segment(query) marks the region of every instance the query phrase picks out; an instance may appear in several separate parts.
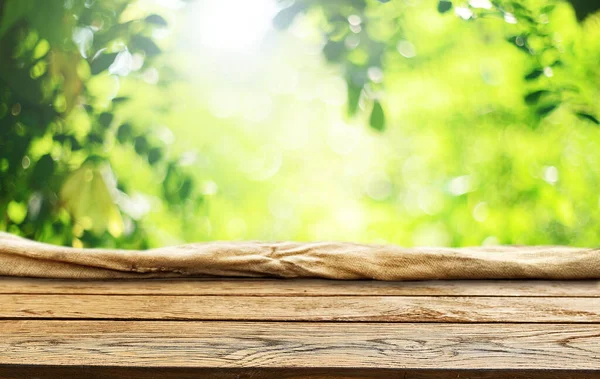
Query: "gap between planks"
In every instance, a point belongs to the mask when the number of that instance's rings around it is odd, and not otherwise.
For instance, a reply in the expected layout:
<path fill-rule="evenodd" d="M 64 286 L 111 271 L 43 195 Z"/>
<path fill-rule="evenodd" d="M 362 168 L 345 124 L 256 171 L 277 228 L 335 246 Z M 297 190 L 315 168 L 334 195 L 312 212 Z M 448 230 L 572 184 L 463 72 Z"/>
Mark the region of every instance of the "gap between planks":
<path fill-rule="evenodd" d="M 201 296 L 83 295 L 0 295 L 0 318 L 9 319 L 55 319 L 154 320 L 295 321 L 397 322 L 476 323 L 600 323 L 600 299 L 596 298 L 486 297 L 375 296 L 345 297 L 332 296 L 310 297 Z"/>
<path fill-rule="evenodd" d="M 99 295 L 160 295 L 221 296 L 354 296 L 438 296 L 531 297 L 600 297 L 600 280 L 581 281 L 498 280 L 385 282 L 377 281 L 347 281 L 312 279 L 208 279 L 204 278 L 192 279 L 159 279 L 91 281 L 19 278 L 0 277 L 0 294 L 76 294 Z"/>
<path fill-rule="evenodd" d="M 552 324 L 541 325 L 485 324 L 468 325 L 458 324 L 393 324 L 214 322 L 35 321 L 0 321 L 0 365 L 69 365 L 92 366 L 228 368 L 272 367 L 316 368 L 320 367 L 349 368 L 468 370 L 589 370 L 600 373 L 600 325 L 574 325 Z"/>
<path fill-rule="evenodd" d="M 140 367 L 100 366 L 66 366 L 36 365 L 0 365 L 0 378 L 21 379 L 79 379 L 83 378 L 96 379 L 200 379 L 353 379 L 531 379 L 600 379 L 600 372 L 587 370 L 448 370 L 426 369 L 385 369 L 369 368 L 365 369 L 328 367 L 318 368 L 232 368 L 226 369 L 220 368 Z"/>

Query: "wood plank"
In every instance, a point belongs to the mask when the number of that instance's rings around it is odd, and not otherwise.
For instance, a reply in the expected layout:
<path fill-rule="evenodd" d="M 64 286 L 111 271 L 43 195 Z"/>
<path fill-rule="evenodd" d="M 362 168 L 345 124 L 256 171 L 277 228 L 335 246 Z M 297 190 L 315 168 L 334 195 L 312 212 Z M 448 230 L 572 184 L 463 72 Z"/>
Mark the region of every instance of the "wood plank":
<path fill-rule="evenodd" d="M 348 297 L 284 297 L 176 296 L 64 295 L 0 295 L 0 318 L 134 319 L 163 320 L 231 320 L 264 321 L 333 321 L 426 322 L 474 322 L 581 323 L 600 323 L 600 301 L 596 298 L 450 297 L 408 297 L 390 296 Z"/>
<path fill-rule="evenodd" d="M 462 379 L 600 379 L 600 372 L 581 370 L 562 370 L 558 371 L 540 370 L 473 370 L 367 369 L 345 368 L 242 368 L 218 369 L 163 367 L 159 368 L 136 367 L 76 366 L 55 366 L 37 365 L 33 366 L 7 365 L 0 365 L 0 379 L 79 379 L 83 378 L 90 379 L 219 379 Z"/>
<path fill-rule="evenodd" d="M 600 373 L 600 325 L 550 324 L 539 325 L 497 324 L 400 324 L 378 323 L 283 323 L 140 321 L 55 321 L 23 320 L 19 321 L 0 321 L 0 365 L 72 365 L 95 366 L 229 368 L 349 368 L 469 370 L 587 370 Z"/>
<path fill-rule="evenodd" d="M 600 297 L 600 280 L 579 281 L 536 281 L 532 280 L 446 281 L 391 282 L 371 281 L 341 281 L 309 279 L 297 280 L 257 279 L 185 279 L 85 281 L 19 278 L 0 277 L 0 294 L 67 294 L 71 293 L 84 294 L 96 294 L 135 295 L 139 294 L 225 296 L 364 296 L 372 295 L 419 296 L 512 296 L 541 297 Z"/>

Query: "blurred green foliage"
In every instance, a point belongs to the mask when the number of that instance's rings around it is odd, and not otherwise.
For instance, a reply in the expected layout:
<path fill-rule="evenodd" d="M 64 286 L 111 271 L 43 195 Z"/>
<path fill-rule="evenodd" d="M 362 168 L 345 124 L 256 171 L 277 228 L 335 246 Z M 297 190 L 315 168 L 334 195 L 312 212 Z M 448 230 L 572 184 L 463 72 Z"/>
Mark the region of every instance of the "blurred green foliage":
<path fill-rule="evenodd" d="M 192 180 L 177 164 L 177 157 L 170 156 L 165 144 L 153 134 L 148 125 L 139 125 L 135 119 L 124 119 L 116 114 L 117 109 L 128 102 L 129 98 L 118 95 L 119 81 L 126 77 L 139 82 L 143 76 L 158 72 L 155 63 L 163 52 L 152 37 L 155 30 L 169 26 L 160 14 L 137 14 L 130 1 L 120 0 L 97 1 L 89 0 L 43 1 L 29 0 L 8 0 L 0 3 L 0 194 L 0 228 L 32 238 L 70 245 L 116 245 L 128 247 L 146 247 L 148 243 L 147 230 L 141 227 L 139 216 L 125 212 L 129 182 L 126 175 L 116 178 L 111 167 L 117 150 L 135 152 L 139 157 L 137 164 L 151 166 L 153 175 L 162 180 L 161 200 L 167 208 L 182 212 L 189 202 L 199 203 L 203 199 L 194 193 Z"/>
<path fill-rule="evenodd" d="M 600 19 L 590 2 L 547 0 L 396 1 L 353 0 L 281 2 L 269 16 L 276 31 L 269 31 L 263 46 L 251 52 L 247 21 L 259 5 L 245 6 L 243 2 L 155 0 L 68 0 L 64 1 L 0 0 L 0 229 L 43 241 L 74 246 L 112 246 L 136 248 L 207 239 L 330 239 L 436 245 L 470 245 L 502 243 L 599 245 L 599 186 Z M 225 9 L 216 23 L 210 7 Z M 232 9 L 239 9 L 242 18 L 235 18 Z M 203 37 L 223 42 L 206 44 Z M 224 46 L 237 38 L 245 42 Z"/>
<path fill-rule="evenodd" d="M 324 2 L 311 0 L 299 0 L 278 12 L 274 19 L 275 25 L 281 29 L 287 28 L 299 13 L 314 10 L 323 17 L 322 28 L 326 37 L 323 53 L 327 60 L 343 65 L 348 87 L 348 113 L 354 116 L 361 95 L 373 101 L 370 124 L 374 129 L 382 131 L 385 123 L 382 109 L 378 99 L 382 85 L 380 72 L 385 69 L 386 62 L 396 56 L 401 48 L 398 44 L 405 35 L 403 20 L 406 16 L 406 9 L 414 5 L 410 2 L 399 1 L 385 6 L 370 5 L 365 0 Z M 522 77 L 536 88 L 524 96 L 525 103 L 533 107 L 538 116 L 544 117 L 561 107 L 568 108 L 577 116 L 600 126 L 593 108 L 593 99 L 588 99 L 577 81 L 569 80 L 568 72 L 561 72 L 559 78 L 552 80 L 543 80 L 553 77 L 556 69 L 563 66 L 569 54 L 573 55 L 573 41 L 563 41 L 550 21 L 557 4 L 565 4 L 557 0 L 472 0 L 455 7 L 457 17 L 473 22 L 482 19 L 496 19 L 515 27 L 504 28 L 507 41 L 528 56 L 529 68 Z M 574 1 L 576 15 L 580 20 L 599 9 L 600 5 L 590 2 Z M 439 0 L 437 10 L 441 15 L 453 10 L 453 2 L 449 0 Z"/>

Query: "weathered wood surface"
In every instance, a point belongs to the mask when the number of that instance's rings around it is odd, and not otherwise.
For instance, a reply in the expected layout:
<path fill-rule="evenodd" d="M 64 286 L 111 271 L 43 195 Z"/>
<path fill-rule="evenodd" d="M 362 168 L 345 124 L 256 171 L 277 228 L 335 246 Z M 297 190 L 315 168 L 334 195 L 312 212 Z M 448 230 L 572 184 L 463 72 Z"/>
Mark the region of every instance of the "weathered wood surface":
<path fill-rule="evenodd" d="M 427 296 L 417 297 L 395 296 L 310 297 L 290 296 L 284 297 L 274 296 L 266 297 L 244 296 L 168 296 L 160 295 L 151 297 L 139 295 L 34 295 L 0 295 L 1 312 L 0 318 L 91 319 L 183 320 L 306 321 L 332 321 L 421 322 L 445 323 L 449 322 L 548 323 L 600 323 L 600 298 L 555 298 L 550 301 L 544 298 L 506 297 L 473 297 Z"/>
<path fill-rule="evenodd" d="M 576 281 L 508 280 L 432 281 L 396 282 L 370 281 L 345 281 L 310 279 L 302 280 L 262 279 L 160 279 L 138 280 L 105 280 L 101 281 L 85 280 L 81 281 L 0 277 L 0 294 L 103 294 L 126 295 L 169 295 L 224 296 L 404 296 L 515 296 L 538 297 L 600 297 L 600 280 Z"/>
<path fill-rule="evenodd" d="M 3 364 L 35 365 L 42 362 L 51 365 L 86 365 L 165 367 L 279 367 L 313 368 L 318 367 L 442 369 L 520 369 L 595 370 L 600 369 L 600 325 L 536 324 L 473 324 L 350 323 L 252 322 L 96 321 L 54 321 L 26 320 L 22 321 L 0 321 L 0 348 Z"/>
<path fill-rule="evenodd" d="M 262 378 L 388 378 L 415 379 L 434 378 L 451 379 L 600 378 L 600 281 L 464 281 L 396 282 L 249 279 L 223 280 L 61 281 L 32 279 L 0 278 L 0 378 L 217 378 L 253 379 Z"/>

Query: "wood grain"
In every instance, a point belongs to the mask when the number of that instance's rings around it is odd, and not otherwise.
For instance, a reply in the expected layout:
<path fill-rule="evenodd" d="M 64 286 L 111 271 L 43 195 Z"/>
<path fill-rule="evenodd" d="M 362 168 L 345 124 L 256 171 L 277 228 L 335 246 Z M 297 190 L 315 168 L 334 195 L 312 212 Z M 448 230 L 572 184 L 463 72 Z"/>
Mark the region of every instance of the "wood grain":
<path fill-rule="evenodd" d="M 394 378 L 401 379 L 576 379 L 600 378 L 600 281 L 454 281 L 398 282 L 255 279 L 205 279 L 80 281 L 0 278 L 0 379 L 100 378 L 181 379 L 203 378 L 216 379 L 322 379 Z"/>
<path fill-rule="evenodd" d="M 600 297 L 600 280 L 579 281 L 495 280 L 483 281 L 427 281 L 405 282 L 355 281 L 315 280 L 239 279 L 164 279 L 132 280 L 58 280 L 0 277 L 0 294 L 68 294 L 169 295 L 236 296 L 371 296 L 375 295 L 412 296 L 501 296 L 552 297 Z"/>
<path fill-rule="evenodd" d="M 391 296 L 327 297 L 296 297 L 200 296 L 82 295 L 0 295 L 0 318 L 123 319 L 171 320 L 234 320 L 257 321 L 333 321 L 424 322 L 462 322 L 561 323 L 600 323 L 600 300 L 596 298 L 535 298 L 513 297 L 412 297 Z"/>
<path fill-rule="evenodd" d="M 441 324 L 337 323 L 185 322 L 163 321 L 26 321 L 0 321 L 0 365 L 66 365 L 150 367 L 246 368 L 368 368 L 461 370 L 590 370 L 596 372 L 600 371 L 600 325 L 548 324 L 533 324 L 525 326 L 517 324 Z"/>
<path fill-rule="evenodd" d="M 452 370 L 412 369 L 373 369 L 341 368 L 241 368 L 220 369 L 164 367 L 159 368 L 99 366 L 89 367 L 84 366 L 6 365 L 0 365 L 0 379 L 83 379 L 197 379 L 596 379 L 600 378 L 600 372 L 585 370 L 562 370 L 558 371 L 540 370 Z"/>

